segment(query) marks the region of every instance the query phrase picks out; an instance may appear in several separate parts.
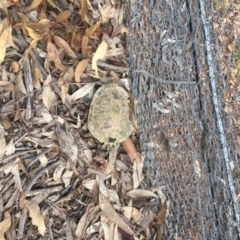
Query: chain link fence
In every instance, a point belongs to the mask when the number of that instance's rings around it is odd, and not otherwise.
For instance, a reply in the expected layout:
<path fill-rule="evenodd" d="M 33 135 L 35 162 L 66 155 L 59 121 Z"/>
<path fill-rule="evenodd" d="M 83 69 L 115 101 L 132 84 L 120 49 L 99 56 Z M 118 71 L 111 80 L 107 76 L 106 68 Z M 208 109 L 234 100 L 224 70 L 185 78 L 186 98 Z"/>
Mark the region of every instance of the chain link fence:
<path fill-rule="evenodd" d="M 127 40 L 131 73 L 133 81 L 133 93 L 137 101 L 138 122 L 141 134 L 140 135 L 141 150 L 145 160 L 145 167 L 147 182 L 150 186 L 158 187 L 170 202 L 168 215 L 164 222 L 164 239 L 225 239 L 234 240 L 240 238 L 239 208 L 238 203 L 239 183 L 238 138 L 240 121 L 238 100 L 239 96 L 238 79 L 232 72 L 236 64 L 233 49 L 229 49 L 229 39 L 233 37 L 234 27 L 229 21 L 237 18 L 231 5 L 225 6 L 223 0 L 215 1 L 193 0 L 136 0 L 131 2 L 130 11 L 129 28 L 131 32 Z M 222 40 L 226 36 L 227 41 Z"/>

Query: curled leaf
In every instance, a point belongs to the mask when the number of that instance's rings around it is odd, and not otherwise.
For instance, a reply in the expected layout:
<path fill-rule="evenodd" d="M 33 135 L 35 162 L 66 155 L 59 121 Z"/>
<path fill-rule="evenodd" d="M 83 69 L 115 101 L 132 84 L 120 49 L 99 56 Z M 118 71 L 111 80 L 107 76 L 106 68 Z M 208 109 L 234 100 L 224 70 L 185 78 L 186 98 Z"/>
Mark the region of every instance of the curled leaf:
<path fill-rule="evenodd" d="M 46 227 L 45 225 L 43 217 L 40 211 L 40 208 L 37 203 L 36 203 L 32 201 L 24 200 L 24 204 L 25 204 L 29 211 L 29 214 L 32 219 L 32 224 L 38 227 L 38 231 L 43 237 L 45 234 Z"/>
<path fill-rule="evenodd" d="M 80 79 L 82 73 L 83 73 L 86 68 L 88 63 L 88 59 L 83 59 L 83 60 L 79 62 L 76 68 L 75 73 L 75 82 L 79 82 L 81 81 L 81 77 Z"/>
<path fill-rule="evenodd" d="M 95 53 L 92 60 L 92 69 L 95 70 L 95 75 L 98 76 L 98 74 L 97 61 L 101 59 L 104 59 L 105 56 L 107 51 L 107 46 L 108 46 L 106 41 L 102 41 Z"/>

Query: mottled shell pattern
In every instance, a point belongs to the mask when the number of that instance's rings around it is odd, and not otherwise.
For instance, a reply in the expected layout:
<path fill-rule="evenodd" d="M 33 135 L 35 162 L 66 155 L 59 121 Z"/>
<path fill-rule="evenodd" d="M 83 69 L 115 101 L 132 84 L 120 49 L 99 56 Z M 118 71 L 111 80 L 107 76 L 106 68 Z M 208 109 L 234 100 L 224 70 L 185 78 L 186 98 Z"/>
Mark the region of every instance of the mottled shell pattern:
<path fill-rule="evenodd" d="M 133 124 L 130 119 L 130 115 L 129 98 L 128 93 L 124 89 L 124 88 L 115 83 L 107 83 L 100 87 L 96 92 L 93 97 L 89 112 L 88 121 L 88 128 L 91 133 L 96 139 L 105 144 L 111 146 L 115 146 L 119 144 L 127 138 L 131 134 L 134 129 Z"/>

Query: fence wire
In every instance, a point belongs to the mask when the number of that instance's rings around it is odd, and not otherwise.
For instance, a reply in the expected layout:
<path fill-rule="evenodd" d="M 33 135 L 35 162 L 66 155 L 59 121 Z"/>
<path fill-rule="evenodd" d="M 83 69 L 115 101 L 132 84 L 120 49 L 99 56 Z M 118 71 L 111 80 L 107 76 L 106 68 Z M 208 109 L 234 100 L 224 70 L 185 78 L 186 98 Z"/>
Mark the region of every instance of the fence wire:
<path fill-rule="evenodd" d="M 219 6 L 225 1 L 183 0 L 131 0 L 129 26 L 131 33 L 127 40 L 131 73 L 133 81 L 133 93 L 137 101 L 138 121 L 140 132 L 140 140 L 142 153 L 144 157 L 146 174 L 148 184 L 159 188 L 170 201 L 169 213 L 164 223 L 165 233 L 165 239 L 227 239 L 231 240 L 240 239 L 239 212 L 238 201 L 240 169 L 238 157 L 239 147 L 239 96 L 238 79 L 234 78 L 232 72 L 236 64 L 233 51 L 227 50 L 229 41 L 219 41 L 225 36 L 230 39 L 234 31 L 233 25 L 228 24 L 229 19 L 238 18 L 231 7 Z"/>

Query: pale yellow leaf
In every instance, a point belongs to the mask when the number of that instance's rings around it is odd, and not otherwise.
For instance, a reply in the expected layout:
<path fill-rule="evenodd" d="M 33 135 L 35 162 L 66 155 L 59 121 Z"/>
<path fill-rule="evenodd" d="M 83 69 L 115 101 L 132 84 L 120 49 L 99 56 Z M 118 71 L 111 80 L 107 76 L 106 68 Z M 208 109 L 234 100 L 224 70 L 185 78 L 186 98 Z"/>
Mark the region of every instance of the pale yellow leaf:
<path fill-rule="evenodd" d="M 54 34 L 54 40 L 58 47 L 64 49 L 64 50 L 69 56 L 73 58 L 77 58 L 76 54 L 73 51 L 69 45 L 65 40 L 58 36 L 55 36 Z"/>
<path fill-rule="evenodd" d="M 134 199 L 135 198 L 150 197 L 155 197 L 157 198 L 158 196 L 152 192 L 147 190 L 139 189 L 136 189 L 132 190 L 128 192 L 127 193 L 128 196 Z"/>
<path fill-rule="evenodd" d="M 8 7 L 12 5 L 13 5 L 13 3 L 7 0 L 1 0 L 0 3 L 0 9 L 1 7 L 8 16 Z"/>
<path fill-rule="evenodd" d="M 66 102 L 67 96 L 68 94 L 69 84 L 65 84 L 61 86 L 61 98 L 64 105 Z"/>
<path fill-rule="evenodd" d="M 43 217 L 40 211 L 40 208 L 37 203 L 36 203 L 32 201 L 24 200 L 24 203 L 27 207 L 29 211 L 29 214 L 32 219 L 32 224 L 38 227 L 38 231 L 43 237 L 45 234 L 46 227 L 45 225 Z"/>
<path fill-rule="evenodd" d="M 1 161 L 3 156 L 4 156 L 6 148 L 6 140 L 4 134 L 0 133 L 0 147 L 1 145 L 0 152 L 0 161 Z M 2 133 L 2 129 L 3 131 L 4 129 L 0 124 L 0 129 Z"/>
<path fill-rule="evenodd" d="M 85 70 L 87 66 L 88 62 L 88 59 L 83 59 L 83 60 L 79 62 L 76 68 L 75 73 L 75 82 L 80 82 L 81 80 L 81 75 Z"/>
<path fill-rule="evenodd" d="M 42 96 L 43 102 L 46 108 L 49 110 L 52 105 L 56 102 L 57 98 L 56 94 L 55 93 L 52 89 L 50 85 L 52 82 L 52 80 L 51 75 L 48 75 L 47 79 L 44 81 L 43 88 Z"/>
<path fill-rule="evenodd" d="M 6 211 L 4 214 L 4 219 L 0 224 L 0 240 L 5 240 L 4 233 L 8 231 L 11 226 L 11 217 L 9 213 L 9 211 Z"/>
<path fill-rule="evenodd" d="M 95 70 L 95 75 L 98 76 L 98 74 L 97 61 L 101 59 L 104 59 L 105 56 L 107 51 L 107 46 L 108 46 L 106 41 L 102 41 L 95 53 L 92 60 L 92 69 Z"/>
<path fill-rule="evenodd" d="M 72 14 L 72 10 L 68 9 L 69 10 L 66 10 L 60 13 L 56 18 L 56 22 L 63 22 L 67 20 L 71 15 Z"/>
<path fill-rule="evenodd" d="M 4 60 L 6 53 L 6 45 L 8 41 L 9 33 L 9 28 L 6 28 L 2 33 L 0 37 L 0 63 Z"/>
<path fill-rule="evenodd" d="M 69 96 L 68 94 L 68 100 L 71 102 L 73 102 L 87 95 L 88 94 L 92 94 L 93 90 L 95 84 L 88 83 L 90 84 L 87 84 L 79 89 L 71 95 Z"/>
<path fill-rule="evenodd" d="M 31 4 L 31 5 L 26 8 L 25 11 L 31 11 L 33 9 L 37 8 L 42 2 L 42 0 L 34 0 Z"/>

